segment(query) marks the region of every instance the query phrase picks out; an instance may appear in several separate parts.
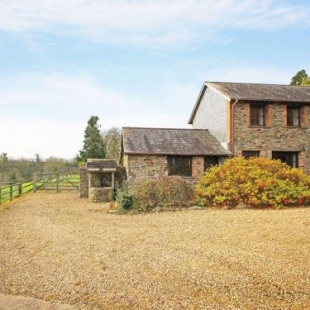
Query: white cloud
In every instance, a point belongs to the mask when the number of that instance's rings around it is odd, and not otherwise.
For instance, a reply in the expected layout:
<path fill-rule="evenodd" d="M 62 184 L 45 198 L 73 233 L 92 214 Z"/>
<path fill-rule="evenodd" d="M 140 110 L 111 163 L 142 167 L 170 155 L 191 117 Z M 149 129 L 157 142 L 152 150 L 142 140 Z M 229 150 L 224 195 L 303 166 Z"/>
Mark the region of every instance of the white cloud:
<path fill-rule="evenodd" d="M 87 114 L 92 111 L 101 110 L 105 110 L 108 114 L 112 110 L 122 109 L 128 104 L 128 100 L 115 92 L 107 89 L 92 77 L 88 75 L 81 74 L 76 76 L 54 73 L 38 74 L 40 73 L 25 73 L 20 75 L 0 76 L 0 82 L 2 86 L 0 92 L 0 108 L 8 107 L 10 111 L 12 107 L 16 107 L 14 113 L 18 114 L 19 111 L 27 111 L 27 109 L 36 108 L 45 112 L 49 116 L 56 114 L 70 118 L 70 116 L 75 117 L 83 111 Z"/>
<path fill-rule="evenodd" d="M 307 24 L 310 11 L 309 6 L 296 5 L 285 1 L 267 0 L 262 1 L 250 0 L 185 0 L 181 1 L 175 0 L 166 1 L 162 0 L 147 1 L 135 0 L 101 0 L 55 0 L 51 1 L 35 0 L 26 0 L 22 1 L 12 0 L 0 2 L 0 29 L 6 31 L 21 32 L 28 31 L 61 35 L 83 36 L 85 38 L 93 40 L 123 43 L 151 43 L 164 45 L 179 42 L 186 42 L 194 40 L 203 40 L 214 38 L 218 31 L 224 28 L 244 28 L 267 29 L 286 28 L 297 24 L 301 26 Z"/>

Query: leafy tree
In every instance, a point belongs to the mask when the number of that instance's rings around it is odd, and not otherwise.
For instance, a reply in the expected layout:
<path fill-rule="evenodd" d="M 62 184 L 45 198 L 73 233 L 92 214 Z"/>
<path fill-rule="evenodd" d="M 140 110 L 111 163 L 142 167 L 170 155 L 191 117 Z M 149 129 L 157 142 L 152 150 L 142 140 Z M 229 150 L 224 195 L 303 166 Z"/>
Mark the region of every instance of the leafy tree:
<path fill-rule="evenodd" d="M 41 157 L 37 152 L 35 155 L 35 163 L 39 165 L 42 161 Z"/>
<path fill-rule="evenodd" d="M 15 171 L 14 171 L 9 175 L 9 179 L 8 179 L 10 183 L 16 183 L 18 178 Z"/>
<path fill-rule="evenodd" d="M 0 160 L 2 168 L 5 169 L 8 162 L 8 158 L 7 153 L 2 153 L 0 156 Z"/>
<path fill-rule="evenodd" d="M 34 173 L 37 173 L 38 177 L 45 173 L 66 173 L 71 171 L 76 168 L 76 163 L 72 160 L 66 160 L 61 158 L 51 157 L 45 160 L 43 160 L 37 153 L 34 159 L 20 158 L 18 159 L 8 158 L 6 154 L 0 154 L 0 182 L 15 182 L 16 180 L 23 181 L 32 179 Z M 5 164 L 5 169 L 3 168 L 3 164 Z"/>
<path fill-rule="evenodd" d="M 46 159 L 44 163 L 44 173 L 61 173 L 66 172 L 67 163 L 66 160 L 59 158 L 54 157 L 50 157 Z"/>
<path fill-rule="evenodd" d="M 294 77 L 293 75 L 290 85 L 302 85 L 304 80 L 308 78 L 308 76 L 305 70 L 303 69 L 299 71 L 298 71 Z"/>
<path fill-rule="evenodd" d="M 122 133 L 120 129 L 116 127 L 112 127 L 112 128 L 104 132 L 103 133 L 103 140 L 106 147 L 106 158 L 110 159 L 114 159 L 118 160 L 120 155 L 121 134 Z"/>
<path fill-rule="evenodd" d="M 42 159 L 40 155 L 37 153 L 36 152 L 34 162 L 34 166 L 33 168 L 35 172 L 39 173 L 43 173 L 43 164 L 44 164 Z"/>
<path fill-rule="evenodd" d="M 302 81 L 301 86 L 310 86 L 310 77 L 306 77 L 308 78 L 304 78 Z"/>
<path fill-rule="evenodd" d="M 98 116 L 91 116 L 89 120 L 88 119 L 88 124 L 84 132 L 84 137 L 83 148 L 79 153 L 77 157 L 79 161 L 83 161 L 86 162 L 88 158 L 105 158 L 106 156 L 106 150 L 104 142 L 102 137 L 100 133 L 100 125 L 98 124 L 99 118 Z"/>

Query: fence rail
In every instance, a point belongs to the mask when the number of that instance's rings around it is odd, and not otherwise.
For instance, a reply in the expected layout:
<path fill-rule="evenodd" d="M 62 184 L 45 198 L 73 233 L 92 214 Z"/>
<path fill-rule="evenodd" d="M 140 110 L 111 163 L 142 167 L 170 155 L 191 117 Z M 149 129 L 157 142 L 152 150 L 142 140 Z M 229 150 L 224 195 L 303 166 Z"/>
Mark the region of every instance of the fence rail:
<path fill-rule="evenodd" d="M 12 201 L 13 199 L 21 196 L 32 191 L 35 192 L 39 190 L 52 190 L 56 192 L 63 190 L 79 190 L 79 175 L 75 172 L 76 173 L 58 174 L 51 174 L 38 176 L 34 175 L 33 179 L 28 181 L 11 183 L 0 183 L 0 205 L 5 202 Z"/>
<path fill-rule="evenodd" d="M 12 201 L 13 198 L 20 197 L 20 196 L 29 192 L 33 190 L 33 182 L 31 181 L 26 181 L 22 183 L 21 182 L 11 183 L 2 183 L 0 187 L 0 204 L 3 202 L 8 201 Z"/>

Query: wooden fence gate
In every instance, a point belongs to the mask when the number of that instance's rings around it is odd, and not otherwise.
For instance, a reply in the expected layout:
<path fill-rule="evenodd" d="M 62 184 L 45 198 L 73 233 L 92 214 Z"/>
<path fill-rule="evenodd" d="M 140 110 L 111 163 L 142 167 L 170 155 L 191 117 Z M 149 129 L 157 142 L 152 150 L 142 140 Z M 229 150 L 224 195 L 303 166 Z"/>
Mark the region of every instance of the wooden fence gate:
<path fill-rule="evenodd" d="M 63 174 L 53 173 L 55 174 L 45 174 L 38 176 L 35 175 L 34 178 L 33 187 L 33 191 L 35 192 L 39 190 L 52 190 L 57 192 L 65 190 L 80 190 L 80 179 L 78 171 L 73 173 Z"/>

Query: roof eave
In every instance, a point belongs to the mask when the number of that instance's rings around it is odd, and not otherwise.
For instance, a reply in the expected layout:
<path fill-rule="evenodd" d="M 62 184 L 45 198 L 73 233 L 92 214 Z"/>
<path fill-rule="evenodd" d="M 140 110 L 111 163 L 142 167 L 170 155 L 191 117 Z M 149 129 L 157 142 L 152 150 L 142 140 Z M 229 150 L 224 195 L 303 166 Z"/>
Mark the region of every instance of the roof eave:
<path fill-rule="evenodd" d="M 193 156 L 197 157 L 208 156 L 230 156 L 233 154 L 229 152 L 225 153 L 186 153 L 150 153 L 132 152 L 124 152 L 124 155 L 131 155 L 156 156 L 154 155 L 163 156 Z"/>
<path fill-rule="evenodd" d="M 200 102 L 204 94 L 207 87 L 206 83 L 204 82 L 201 89 L 195 104 L 189 119 L 188 122 L 188 124 L 193 124 L 193 121 L 197 111 L 200 104 Z"/>

